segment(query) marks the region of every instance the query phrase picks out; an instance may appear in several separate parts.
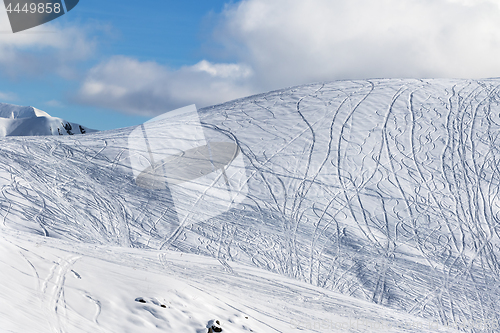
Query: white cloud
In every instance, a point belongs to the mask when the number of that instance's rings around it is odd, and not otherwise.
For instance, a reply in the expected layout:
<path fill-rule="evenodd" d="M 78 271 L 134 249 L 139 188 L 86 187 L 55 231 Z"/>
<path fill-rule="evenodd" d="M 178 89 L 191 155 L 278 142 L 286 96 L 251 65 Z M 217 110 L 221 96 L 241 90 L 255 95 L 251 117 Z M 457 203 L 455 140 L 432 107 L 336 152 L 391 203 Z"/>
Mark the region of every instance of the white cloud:
<path fill-rule="evenodd" d="M 50 100 L 44 103 L 44 104 L 50 107 L 58 107 L 56 108 L 64 107 L 64 105 L 61 101 L 55 100 Z"/>
<path fill-rule="evenodd" d="M 238 64 L 213 64 L 204 60 L 192 66 L 183 67 L 177 70 L 172 70 L 155 62 L 141 62 L 132 58 L 121 56 L 116 56 L 90 69 L 88 74 L 75 98 L 80 103 L 113 109 L 127 113 L 151 116 L 193 103 L 200 107 L 212 105 L 248 95 L 254 92 L 250 87 L 247 80 L 253 75 L 249 67 Z"/>
<path fill-rule="evenodd" d="M 131 58 L 117 56 L 91 68 L 76 97 L 79 102 L 136 114 L 153 115 L 178 107 L 194 103 L 201 107 L 268 90 L 312 82 L 340 79 L 407 77 L 455 77 L 474 78 L 500 76 L 500 0 L 252 0 L 244 0 L 237 3 L 227 5 L 219 17 L 219 23 L 214 31 L 214 40 L 222 49 L 225 58 L 234 59 L 236 63 L 211 63 L 205 60 L 193 65 L 173 70 L 154 62 L 140 62 Z"/>
<path fill-rule="evenodd" d="M 466 77 L 470 78 L 500 76 L 500 0 L 309 0 L 246 0 L 226 7 L 214 37 L 223 45 L 225 50 L 253 68 L 257 85 L 264 89 L 276 88 L 315 81 L 345 78 L 394 77 Z"/>
<path fill-rule="evenodd" d="M 0 102 L 10 101 L 14 101 L 18 99 L 17 95 L 15 93 L 9 92 L 0 92 Z"/>
<path fill-rule="evenodd" d="M 204 72 L 209 74 L 213 77 L 228 78 L 247 78 L 252 75 L 252 71 L 250 67 L 237 64 L 213 64 L 205 60 L 202 60 L 197 64 L 191 67 L 192 71 Z"/>
<path fill-rule="evenodd" d="M 12 34 L 6 11 L 0 11 L 0 73 L 13 77 L 39 75 L 49 73 L 54 73 L 67 78 L 75 76 L 74 64 L 88 59 L 94 54 L 97 44 L 94 34 L 96 30 L 103 30 L 103 27 L 93 27 L 70 25 L 62 26 L 56 21 L 25 31 Z"/>

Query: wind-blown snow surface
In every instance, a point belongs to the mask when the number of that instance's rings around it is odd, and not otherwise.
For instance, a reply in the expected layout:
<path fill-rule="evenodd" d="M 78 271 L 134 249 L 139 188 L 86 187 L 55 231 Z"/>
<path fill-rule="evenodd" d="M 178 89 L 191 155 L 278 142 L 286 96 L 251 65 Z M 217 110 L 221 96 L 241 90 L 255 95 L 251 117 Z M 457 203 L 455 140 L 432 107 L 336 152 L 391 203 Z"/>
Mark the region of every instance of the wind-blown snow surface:
<path fill-rule="evenodd" d="M 0 167 L 2 241 L 0 247 L 0 316 L 4 331 L 22 332 L 133 331 L 205 332 L 210 319 L 220 319 L 227 332 L 349 331 L 428 332 L 444 331 L 497 332 L 500 318 L 499 234 L 500 208 L 499 181 L 500 79 L 475 81 L 455 80 L 380 80 L 335 82 L 297 87 L 251 97 L 200 110 L 200 120 L 204 127 L 238 143 L 245 160 L 249 180 L 247 198 L 223 214 L 205 221 L 179 222 L 168 190 L 147 190 L 136 186 L 130 169 L 127 139 L 133 127 L 75 137 L 6 138 L 2 141 Z M 169 130 L 169 122 L 156 122 L 158 133 Z"/>
<path fill-rule="evenodd" d="M 88 128 L 75 123 L 69 122 L 63 119 L 51 116 L 46 112 L 30 106 L 21 106 L 3 103 L 0 103 L 0 137 L 11 136 L 36 136 L 59 135 L 65 135 L 82 134 L 96 131 Z"/>

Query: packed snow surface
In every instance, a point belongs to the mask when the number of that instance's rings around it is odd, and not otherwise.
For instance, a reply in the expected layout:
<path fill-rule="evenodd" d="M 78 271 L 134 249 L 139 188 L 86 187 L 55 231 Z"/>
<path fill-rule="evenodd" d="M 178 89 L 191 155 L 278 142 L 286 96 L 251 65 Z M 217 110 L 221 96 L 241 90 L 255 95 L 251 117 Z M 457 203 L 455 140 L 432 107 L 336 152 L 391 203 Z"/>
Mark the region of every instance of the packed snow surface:
<path fill-rule="evenodd" d="M 55 117 L 51 117 L 48 113 L 30 106 L 20 106 L 4 103 L 0 103 L 0 137 L 11 136 L 36 136 L 59 135 L 65 135 L 82 134 L 96 131 L 75 123 L 69 122 L 63 119 Z"/>
<path fill-rule="evenodd" d="M 137 184 L 132 162 L 140 152 L 129 147 L 134 128 L 92 133 L 83 136 L 5 137 L 0 148 L 0 227 L 0 332 L 207 332 L 218 320 L 223 332 L 498 332 L 500 316 L 500 150 L 500 79 L 478 80 L 388 80 L 342 81 L 294 87 L 250 97 L 199 110 L 199 119 L 206 142 L 233 142 L 245 167 L 244 200 L 227 195 L 225 212 L 204 219 L 197 209 L 208 200 L 207 189 L 194 198 L 172 186 L 148 188 Z M 163 133 L 176 133 L 188 120 L 181 114 L 173 121 L 167 117 L 144 125 L 142 131 L 161 139 Z M 228 174 L 224 183 L 231 187 L 238 172 Z"/>

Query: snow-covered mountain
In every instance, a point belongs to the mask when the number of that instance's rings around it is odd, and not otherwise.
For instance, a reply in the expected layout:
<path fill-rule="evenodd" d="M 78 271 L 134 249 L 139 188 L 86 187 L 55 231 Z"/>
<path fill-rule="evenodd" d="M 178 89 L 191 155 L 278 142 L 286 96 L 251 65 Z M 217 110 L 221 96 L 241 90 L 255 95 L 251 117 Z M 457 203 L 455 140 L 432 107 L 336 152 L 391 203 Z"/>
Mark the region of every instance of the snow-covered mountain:
<path fill-rule="evenodd" d="M 51 117 L 48 113 L 30 106 L 21 106 L 3 103 L 0 103 L 0 137 L 11 136 L 36 136 L 59 135 L 68 135 L 89 133 L 95 131 L 79 124 L 73 123 L 57 117 Z"/>
<path fill-rule="evenodd" d="M 224 332 L 498 332 L 500 317 L 500 168 L 500 79 L 479 80 L 389 80 L 343 81 L 307 85 L 266 93 L 199 110 L 196 120 L 185 112 L 136 127 L 93 133 L 84 136 L 3 138 L 0 153 L 0 240 L 0 332 L 208 332 L 218 319 Z M 235 147 L 226 167 L 214 168 L 211 186 L 186 188 L 187 181 L 155 186 L 159 169 L 169 177 L 201 170 L 199 178 L 205 177 L 205 165 L 185 160 L 194 154 L 190 144 L 204 140 L 196 154 L 201 160 L 221 147 Z M 175 158 L 164 158 L 150 149 L 156 141 L 163 142 L 167 137 L 184 149 L 172 153 Z M 207 202 L 227 207 L 224 213 L 202 215 Z M 242 158 L 245 173 L 230 170 L 229 165 Z M 240 187 L 243 199 L 230 194 Z M 190 133 L 187 129 L 195 123 L 199 131 Z M 227 194 L 214 196 L 227 186 Z M 145 169 L 136 171 L 138 160 Z"/>

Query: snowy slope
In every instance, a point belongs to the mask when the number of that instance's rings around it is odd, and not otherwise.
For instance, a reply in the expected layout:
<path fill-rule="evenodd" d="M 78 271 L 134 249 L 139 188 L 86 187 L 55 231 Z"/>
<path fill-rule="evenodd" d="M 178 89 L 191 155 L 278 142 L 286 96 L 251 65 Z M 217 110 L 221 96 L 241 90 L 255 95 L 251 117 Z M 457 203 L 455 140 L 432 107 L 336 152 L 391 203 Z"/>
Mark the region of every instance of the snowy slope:
<path fill-rule="evenodd" d="M 0 103 L 0 137 L 11 136 L 36 136 L 59 135 L 67 135 L 88 133 L 96 131 L 75 123 L 69 122 L 63 119 L 51 116 L 45 112 L 30 106 L 20 106 L 4 103 Z"/>
<path fill-rule="evenodd" d="M 197 198 L 178 196 L 174 187 L 148 189 L 137 185 L 132 163 L 138 153 L 130 149 L 129 139 L 135 128 L 93 133 L 84 136 L 3 138 L 0 163 L 2 245 L 1 265 L 0 316 L 9 325 L 6 331 L 29 332 L 39 323 L 47 332 L 102 331 L 153 331 L 206 332 L 209 319 L 220 319 L 230 332 L 350 331 L 430 332 L 447 331 L 497 332 L 500 318 L 499 232 L 500 206 L 499 187 L 500 80 L 392 80 L 346 81 L 301 86 L 250 97 L 200 110 L 199 118 L 207 142 L 235 142 L 243 158 L 247 180 L 244 201 L 227 200 L 227 212 L 202 220 L 196 207 L 205 201 L 203 193 Z M 180 114 L 175 121 L 165 119 L 147 124 L 147 130 L 161 139 L 163 133 L 176 133 L 188 120 Z M 328 327 L 328 318 L 337 323 L 363 321 L 373 326 Z M 191 206 L 193 214 L 179 212 Z M 135 301 L 142 296 L 146 303 Z"/>
<path fill-rule="evenodd" d="M 0 261 L 0 294 L 3 300 L 0 304 L 1 332 L 167 332 L 206 333 L 214 321 L 218 321 L 224 332 L 238 333 L 259 332 L 373 332 L 383 330 L 390 333 L 405 332 L 458 332 L 434 321 L 390 310 L 380 306 L 262 270 L 258 268 L 232 263 L 229 271 L 216 259 L 182 252 L 141 250 L 63 242 L 26 235 L 12 235 L 1 235 L 0 250 L 3 255 Z"/>

